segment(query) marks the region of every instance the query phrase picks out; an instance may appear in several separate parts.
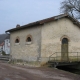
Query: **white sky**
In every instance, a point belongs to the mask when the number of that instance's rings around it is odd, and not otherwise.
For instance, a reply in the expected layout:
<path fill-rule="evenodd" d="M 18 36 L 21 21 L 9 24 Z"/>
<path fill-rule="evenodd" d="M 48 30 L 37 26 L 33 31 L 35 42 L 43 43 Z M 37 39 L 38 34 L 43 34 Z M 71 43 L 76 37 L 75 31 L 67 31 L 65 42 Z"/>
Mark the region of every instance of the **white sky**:
<path fill-rule="evenodd" d="M 47 18 L 57 15 L 61 14 L 60 13 L 60 5 L 61 7 L 60 3 L 64 0 L 0 0 L 0 34 L 5 33 L 6 30 L 13 28 L 15 28 L 17 24 L 24 25 L 32 22 L 36 22 L 35 21 Z"/>

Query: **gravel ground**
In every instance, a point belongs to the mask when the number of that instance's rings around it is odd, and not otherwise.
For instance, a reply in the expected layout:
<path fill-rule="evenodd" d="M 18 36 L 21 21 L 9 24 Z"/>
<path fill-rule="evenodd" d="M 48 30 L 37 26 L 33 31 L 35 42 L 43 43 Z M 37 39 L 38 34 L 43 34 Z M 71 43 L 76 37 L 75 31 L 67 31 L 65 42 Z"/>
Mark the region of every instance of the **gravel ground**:
<path fill-rule="evenodd" d="M 78 75 L 71 73 L 56 69 L 49 68 L 43 67 L 38 67 L 34 68 L 36 67 L 31 67 L 20 65 L 13 65 L 5 63 L 0 63 L 0 80 L 80 80 L 80 75 Z"/>

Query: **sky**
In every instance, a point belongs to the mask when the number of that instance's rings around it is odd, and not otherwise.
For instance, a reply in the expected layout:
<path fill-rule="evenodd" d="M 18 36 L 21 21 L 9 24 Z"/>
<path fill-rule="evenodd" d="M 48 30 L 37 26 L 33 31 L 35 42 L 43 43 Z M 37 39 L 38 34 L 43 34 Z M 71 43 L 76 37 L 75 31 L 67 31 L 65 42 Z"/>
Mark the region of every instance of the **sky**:
<path fill-rule="evenodd" d="M 0 0 L 0 34 L 6 33 L 5 32 L 5 31 L 16 27 L 17 24 L 20 24 L 21 26 L 26 24 L 40 20 L 54 16 L 61 14 L 60 8 L 61 4 L 61 2 L 64 0 Z"/>

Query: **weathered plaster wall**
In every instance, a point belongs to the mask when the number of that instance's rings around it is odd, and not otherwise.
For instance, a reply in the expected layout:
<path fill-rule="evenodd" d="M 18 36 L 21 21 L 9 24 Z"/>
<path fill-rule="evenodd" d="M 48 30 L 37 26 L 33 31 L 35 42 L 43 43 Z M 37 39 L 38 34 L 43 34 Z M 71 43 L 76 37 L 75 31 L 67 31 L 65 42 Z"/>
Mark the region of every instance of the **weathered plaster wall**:
<path fill-rule="evenodd" d="M 11 33 L 10 37 L 11 41 L 10 44 L 11 42 L 11 54 L 13 59 L 21 59 L 29 61 L 37 61 L 40 55 L 41 51 L 41 26 L 39 27 L 40 26 L 35 26 L 37 27 L 29 28 L 22 30 L 16 31 Z M 26 39 L 28 35 L 32 35 L 32 43 L 30 44 L 26 44 Z M 16 37 L 19 37 L 20 38 L 20 42 L 19 45 L 16 45 L 15 42 Z"/>
<path fill-rule="evenodd" d="M 74 25 L 72 21 L 66 18 L 62 18 L 64 19 L 59 19 L 59 20 L 47 23 L 43 24 L 45 25 L 35 27 L 29 28 L 26 29 L 13 32 L 12 32 L 10 37 L 11 41 L 10 44 L 11 42 L 11 54 L 13 59 L 23 59 L 29 61 L 37 61 L 39 58 L 40 57 L 42 58 L 39 60 L 44 61 L 45 61 L 49 60 L 49 56 L 56 52 L 61 52 L 61 40 L 62 39 L 65 37 L 66 39 L 67 37 L 69 41 L 68 44 L 68 52 L 74 52 L 76 53 L 69 53 L 69 56 L 76 56 L 77 54 L 76 52 L 80 52 L 80 28 L 78 26 Z M 26 43 L 26 38 L 28 35 L 32 35 L 32 44 L 28 45 Z M 19 45 L 15 45 L 15 41 L 16 37 L 19 37 L 20 39 L 20 43 Z M 60 56 L 61 56 L 61 54 L 61 53 L 57 55 Z M 53 57 L 55 56 L 56 58 L 56 53 Z M 78 55 L 80 55 L 79 53 Z"/>
<path fill-rule="evenodd" d="M 71 52 L 80 52 L 80 28 L 72 23 L 72 21 L 66 18 L 62 18 L 64 19 L 60 19 L 56 21 L 47 23 L 43 25 L 45 26 L 42 27 L 42 34 L 41 32 L 42 38 L 42 39 L 41 43 L 42 41 L 41 46 L 41 56 L 42 58 L 43 56 L 42 61 L 45 61 L 50 58 L 47 58 L 48 57 L 52 54 L 56 52 L 61 52 L 61 40 L 60 39 L 64 36 L 66 36 L 69 40 L 68 51 Z M 70 53 L 69 55 L 78 55 L 75 53 L 70 54 L 72 53 Z M 59 56 L 62 54 L 58 54 Z M 57 54 L 53 55 L 56 56 L 56 55 Z M 44 58 L 45 56 L 46 58 Z"/>

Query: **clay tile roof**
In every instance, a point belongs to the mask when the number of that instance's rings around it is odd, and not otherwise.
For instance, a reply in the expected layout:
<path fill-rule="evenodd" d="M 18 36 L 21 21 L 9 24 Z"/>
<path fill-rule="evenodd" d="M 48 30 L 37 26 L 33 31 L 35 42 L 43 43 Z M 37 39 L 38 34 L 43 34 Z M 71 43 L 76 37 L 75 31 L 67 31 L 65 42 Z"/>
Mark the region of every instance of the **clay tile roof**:
<path fill-rule="evenodd" d="M 72 22 L 78 26 L 79 27 L 80 27 L 80 23 L 74 18 L 69 15 L 70 14 L 64 13 L 66 14 L 63 14 L 56 16 L 45 19 L 41 20 L 31 23 L 30 23 L 26 25 L 20 26 L 21 27 L 11 29 L 6 31 L 6 32 L 10 32 L 17 31 L 18 30 L 27 28 L 32 27 L 39 25 L 43 25 L 43 24 L 48 22 L 57 20 L 62 18 L 65 17 L 70 18 L 68 19 L 72 20 Z"/>

